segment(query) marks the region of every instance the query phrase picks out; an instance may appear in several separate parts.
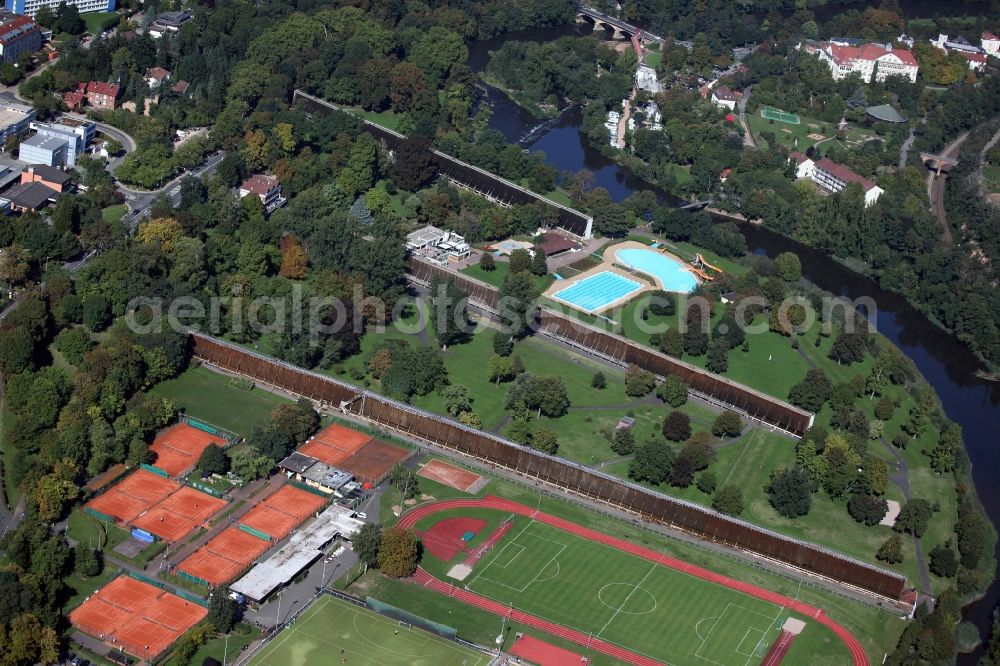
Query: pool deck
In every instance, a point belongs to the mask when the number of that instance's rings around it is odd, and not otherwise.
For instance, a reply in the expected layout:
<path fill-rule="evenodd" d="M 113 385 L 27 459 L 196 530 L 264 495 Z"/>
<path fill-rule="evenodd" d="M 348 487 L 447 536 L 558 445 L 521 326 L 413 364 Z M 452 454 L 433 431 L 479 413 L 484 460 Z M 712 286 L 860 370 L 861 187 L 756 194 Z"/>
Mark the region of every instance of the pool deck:
<path fill-rule="evenodd" d="M 687 261 L 660 247 L 655 247 L 634 241 L 625 241 L 608 247 L 603 254 L 604 266 L 615 266 L 616 270 L 623 270 L 624 274 L 634 279 L 638 275 L 653 281 L 658 289 L 670 292 L 656 276 L 637 270 L 633 273 L 622 269 L 618 269 L 617 262 L 617 251 L 628 249 L 643 249 L 659 253 L 673 260 L 695 277 L 696 283 L 701 284 L 704 280 L 695 272 Z"/>
<path fill-rule="evenodd" d="M 646 292 L 654 289 L 653 285 L 645 274 L 634 274 L 606 263 L 602 263 L 569 279 L 556 280 L 542 295 L 562 304 L 590 314 L 599 314 L 625 303 Z M 586 310 L 576 305 L 555 296 L 555 294 L 595 275 L 607 272 L 613 273 L 621 277 L 640 284 L 640 288 L 593 310 Z"/>

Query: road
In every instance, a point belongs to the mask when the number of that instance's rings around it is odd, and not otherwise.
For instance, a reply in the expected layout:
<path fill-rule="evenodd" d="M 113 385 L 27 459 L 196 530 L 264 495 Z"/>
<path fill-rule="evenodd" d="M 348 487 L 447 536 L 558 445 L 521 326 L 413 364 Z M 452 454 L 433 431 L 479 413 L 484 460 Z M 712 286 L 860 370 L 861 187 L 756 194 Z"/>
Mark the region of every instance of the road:
<path fill-rule="evenodd" d="M 744 90 L 739 102 L 739 119 L 744 131 L 744 146 L 753 149 L 757 149 L 758 147 L 755 141 L 746 116 L 746 107 L 752 93 L 752 86 L 747 86 Z"/>
<path fill-rule="evenodd" d="M 219 151 L 209 156 L 203 164 L 189 171 L 183 172 L 159 189 L 151 191 L 132 190 L 120 184 L 118 186 L 119 191 L 123 192 L 130 209 L 122 219 L 131 232 L 138 222 L 149 214 L 149 209 L 154 199 L 161 193 L 165 192 L 171 204 L 176 208 L 180 202 L 180 186 L 184 178 L 191 176 L 198 178 L 212 175 L 216 170 L 226 155 L 225 151 Z"/>
<path fill-rule="evenodd" d="M 942 228 L 942 239 L 951 244 L 953 240 L 952 234 L 947 222 L 944 204 L 944 195 L 947 178 L 946 173 L 938 176 L 932 170 L 928 175 L 927 180 L 928 196 L 931 203 L 932 212 L 939 222 Z M 941 156 L 947 158 L 956 158 L 962 144 L 968 136 L 967 130 L 951 142 L 940 152 Z"/>

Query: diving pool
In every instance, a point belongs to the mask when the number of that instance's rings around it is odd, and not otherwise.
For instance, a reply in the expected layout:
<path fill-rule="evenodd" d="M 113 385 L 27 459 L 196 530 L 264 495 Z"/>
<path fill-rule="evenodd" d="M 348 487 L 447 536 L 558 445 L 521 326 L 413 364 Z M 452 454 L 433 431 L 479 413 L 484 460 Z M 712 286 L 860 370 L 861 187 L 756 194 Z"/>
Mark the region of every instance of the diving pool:
<path fill-rule="evenodd" d="M 562 301 L 589 313 L 595 312 L 624 297 L 642 288 L 642 284 L 609 271 L 605 271 L 588 277 L 575 283 L 568 287 L 553 294 L 552 298 Z"/>
<path fill-rule="evenodd" d="M 683 265 L 667 256 L 649 249 L 628 248 L 617 251 L 616 260 L 620 263 L 634 270 L 645 273 L 654 277 L 660 281 L 663 290 L 673 292 L 690 293 L 696 288 L 698 283 L 694 275 L 685 269 Z"/>

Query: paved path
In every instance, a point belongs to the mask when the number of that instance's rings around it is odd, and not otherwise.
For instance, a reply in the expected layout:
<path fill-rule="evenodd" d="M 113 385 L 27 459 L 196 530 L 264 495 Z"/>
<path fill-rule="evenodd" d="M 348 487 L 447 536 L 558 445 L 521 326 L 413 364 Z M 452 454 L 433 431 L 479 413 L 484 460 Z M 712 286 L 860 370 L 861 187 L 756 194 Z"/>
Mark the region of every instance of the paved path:
<path fill-rule="evenodd" d="M 854 666 L 869 666 L 869 660 L 864 648 L 851 633 L 828 617 L 823 610 L 792 598 L 725 576 L 690 563 L 579 525 L 528 506 L 504 499 L 488 496 L 482 499 L 457 499 L 424 504 L 403 515 L 397 524 L 402 527 L 411 527 L 419 520 L 429 515 L 449 509 L 470 507 L 487 508 L 529 517 L 534 521 L 562 530 L 586 540 L 603 544 L 629 554 L 708 582 L 717 584 L 806 616 L 827 627 L 845 644 L 851 654 Z M 511 607 L 436 579 L 422 569 L 418 569 L 413 581 L 498 615 L 507 617 L 601 652 L 616 659 L 643 666 L 654 666 L 659 662 L 593 636 L 555 624 Z"/>
<path fill-rule="evenodd" d="M 927 190 L 932 212 L 939 222 L 942 228 L 942 239 L 949 243 L 953 242 L 952 234 L 947 222 L 944 204 L 944 197 L 947 175 L 936 176 L 934 170 L 927 175 Z M 967 131 L 960 135 L 946 146 L 940 153 L 941 157 L 952 158 L 957 157 L 961 146 L 968 136 L 969 132 Z"/>
<path fill-rule="evenodd" d="M 743 145 L 748 148 L 757 149 L 758 147 L 755 141 L 746 116 L 746 107 L 752 93 L 752 86 L 748 86 L 743 92 L 739 102 L 739 120 L 744 130 Z"/>

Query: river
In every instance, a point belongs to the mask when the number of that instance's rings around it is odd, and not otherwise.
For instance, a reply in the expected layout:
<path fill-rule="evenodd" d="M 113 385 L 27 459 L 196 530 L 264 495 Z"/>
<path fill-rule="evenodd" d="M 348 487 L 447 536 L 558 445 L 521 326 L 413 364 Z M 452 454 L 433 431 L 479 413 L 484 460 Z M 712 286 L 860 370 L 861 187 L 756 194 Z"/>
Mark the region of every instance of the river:
<path fill-rule="evenodd" d="M 870 279 L 815 250 L 767 229 L 753 225 L 743 225 L 742 229 L 753 252 L 773 257 L 784 251 L 793 251 L 801 258 L 804 277 L 823 289 L 850 299 L 870 298 L 878 305 L 876 328 L 908 356 L 936 391 L 948 417 L 962 426 L 967 451 L 973 465 L 973 475 L 979 497 L 994 525 L 1000 525 L 1000 489 L 995 480 L 995 470 L 1000 469 L 1000 447 L 996 446 L 996 429 L 1000 422 L 1000 382 L 991 382 L 975 377 L 981 365 L 965 345 L 935 325 L 900 296 L 883 290 Z M 513 143 L 530 137 L 529 151 L 544 151 L 548 162 L 560 170 L 574 172 L 587 168 L 595 174 L 596 185 L 606 188 L 613 200 L 620 201 L 638 189 L 659 190 L 590 147 L 580 128 L 581 116 L 579 109 L 571 109 L 555 120 L 544 124 L 515 104 L 502 91 L 484 85 L 479 101 L 492 107 L 490 125 Z M 544 41 L 567 35 L 585 35 L 591 32 L 590 24 L 526 31 L 476 43 L 470 49 L 469 67 L 479 73 L 489 61 L 489 51 L 497 49 L 505 40 Z M 989 630 L 993 608 L 1000 602 L 1000 582 L 995 581 L 982 600 L 965 607 L 965 619 L 976 624 L 985 638 Z M 977 655 L 962 655 L 959 664 L 975 664 Z"/>

